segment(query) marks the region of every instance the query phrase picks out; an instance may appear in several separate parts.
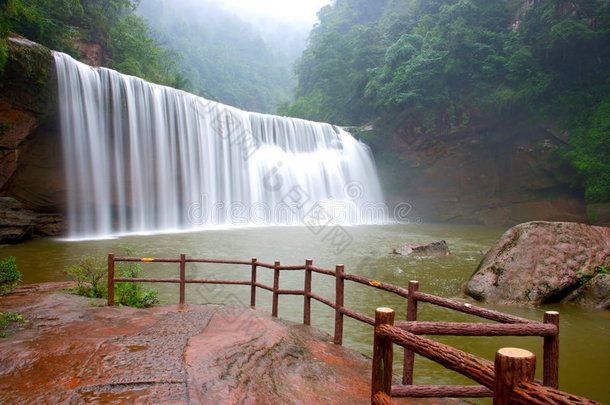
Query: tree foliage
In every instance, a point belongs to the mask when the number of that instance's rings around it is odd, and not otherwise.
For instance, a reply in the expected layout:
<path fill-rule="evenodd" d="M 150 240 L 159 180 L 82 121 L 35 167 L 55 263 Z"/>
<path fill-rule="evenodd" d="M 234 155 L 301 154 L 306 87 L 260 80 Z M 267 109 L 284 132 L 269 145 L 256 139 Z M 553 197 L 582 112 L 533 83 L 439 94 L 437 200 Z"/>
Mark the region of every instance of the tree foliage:
<path fill-rule="evenodd" d="M 17 269 L 16 260 L 15 256 L 4 257 L 0 262 L 0 295 L 3 295 L 9 292 L 15 287 L 17 286 L 22 275 Z"/>
<path fill-rule="evenodd" d="M 610 2 L 594 0 L 564 0 L 532 2 L 497 0 L 381 0 L 372 1 L 338 0 L 318 12 L 319 23 L 310 34 L 308 47 L 294 67 L 299 79 L 295 102 L 282 108 L 290 115 L 348 125 L 360 125 L 382 116 L 408 109 L 423 110 L 448 116 L 452 126 L 465 126 L 473 113 L 490 117 L 503 115 L 515 110 L 526 111 L 535 119 L 555 122 L 557 127 L 569 130 L 571 143 L 557 155 L 572 166 L 579 186 L 583 187 L 588 200 L 608 200 L 610 191 L 608 180 L 608 145 L 610 138 L 606 112 L 607 96 L 610 92 Z"/>
<path fill-rule="evenodd" d="M 78 295 L 93 298 L 108 298 L 108 287 L 106 282 L 108 278 L 108 273 L 107 258 L 100 256 L 87 255 L 80 258 L 76 264 L 65 267 L 65 273 L 78 284 L 72 291 Z M 135 282 L 117 282 L 115 285 L 115 302 L 120 305 L 143 308 L 152 306 L 158 302 L 156 290 L 144 288 L 141 283 Z M 124 262 L 118 262 L 115 266 L 115 271 L 119 277 L 130 278 L 138 278 L 142 272 L 141 264 L 135 263 L 126 266 Z M 131 255 L 131 249 L 125 248 L 127 257 Z"/>
<path fill-rule="evenodd" d="M 10 31 L 55 50 L 66 52 L 78 59 L 81 57 L 79 44 L 93 42 L 100 44 L 111 56 L 103 62 L 106 66 L 127 74 L 135 75 L 156 83 L 182 88 L 186 85 L 184 77 L 175 67 L 175 57 L 155 44 L 145 20 L 134 13 L 140 0 L 49 0 L 45 1 L 33 0 L 0 0 L 0 72 L 6 60 L 6 39 Z"/>

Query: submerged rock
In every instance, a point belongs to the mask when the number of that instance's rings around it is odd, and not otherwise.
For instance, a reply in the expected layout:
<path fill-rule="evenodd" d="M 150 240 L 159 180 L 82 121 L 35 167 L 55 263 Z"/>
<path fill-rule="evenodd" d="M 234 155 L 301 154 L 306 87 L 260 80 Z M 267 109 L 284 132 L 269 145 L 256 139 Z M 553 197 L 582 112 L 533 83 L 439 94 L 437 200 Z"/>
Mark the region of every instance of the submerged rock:
<path fill-rule="evenodd" d="M 476 299 L 487 302 L 537 304 L 561 301 L 568 297 L 566 301 L 577 302 L 584 306 L 607 308 L 609 299 L 608 277 L 607 272 L 610 267 L 610 228 L 563 222 L 544 222 L 540 221 L 521 224 L 509 229 L 483 259 L 478 268 L 465 285 L 464 293 Z"/>
<path fill-rule="evenodd" d="M 447 244 L 444 240 L 434 241 L 435 242 L 417 244 L 419 243 L 408 243 L 404 245 L 397 249 L 393 249 L 393 254 L 405 255 L 406 256 L 412 255 L 417 256 L 432 256 L 449 255 L 450 253 L 449 248 Z"/>
<path fill-rule="evenodd" d="M 610 310 L 610 274 L 606 273 L 599 273 L 594 277 L 593 277 L 572 293 L 566 297 L 565 301 L 572 303 L 579 304 L 583 306 L 594 306 L 600 309 Z M 610 270 L 606 267 L 606 271 Z"/>

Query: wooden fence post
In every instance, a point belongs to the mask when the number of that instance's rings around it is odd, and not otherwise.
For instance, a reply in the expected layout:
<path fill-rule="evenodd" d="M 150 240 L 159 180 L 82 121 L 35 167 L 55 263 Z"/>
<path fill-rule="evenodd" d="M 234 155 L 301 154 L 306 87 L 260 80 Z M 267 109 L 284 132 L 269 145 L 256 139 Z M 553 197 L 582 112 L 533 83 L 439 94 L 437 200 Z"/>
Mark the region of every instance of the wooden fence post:
<path fill-rule="evenodd" d="M 277 318 L 278 314 L 278 305 L 279 293 L 278 295 L 279 287 L 279 281 L 280 271 L 279 269 L 280 265 L 280 261 L 275 261 L 274 266 L 274 282 L 273 291 L 272 312 L 272 316 Z"/>
<path fill-rule="evenodd" d="M 495 371 L 493 405 L 509 405 L 509 396 L 513 389 L 522 383 L 527 382 L 531 382 L 534 380 L 536 363 L 536 358 L 534 354 L 526 350 L 510 347 L 497 350 L 495 357 Z"/>
<path fill-rule="evenodd" d="M 559 313 L 555 311 L 547 311 L 544 315 L 544 323 L 554 324 L 557 328 L 557 333 L 553 336 L 548 336 L 544 337 L 543 354 L 543 385 L 558 389 L 558 370 L 559 364 L 558 360 L 559 354 L 559 339 L 558 335 L 559 329 Z"/>
<path fill-rule="evenodd" d="M 108 256 L 108 267 L 107 265 L 108 273 L 108 306 L 113 306 L 114 304 L 114 259 L 115 255 L 111 253 Z"/>
<path fill-rule="evenodd" d="M 257 279 L 257 268 L 256 261 L 257 263 L 257 258 L 252 258 L 251 271 L 251 301 L 250 305 L 254 308 L 256 305 L 256 286 L 255 286 Z"/>
<path fill-rule="evenodd" d="M 343 314 L 341 311 L 344 305 L 344 279 L 343 275 L 344 271 L 344 265 L 337 265 L 335 273 L 336 281 L 336 295 L 335 322 L 335 330 L 334 343 L 342 346 L 343 328 Z"/>
<path fill-rule="evenodd" d="M 180 257 L 180 303 L 182 306 L 185 302 L 185 282 L 186 258 L 186 254 L 181 254 Z"/>
<path fill-rule="evenodd" d="M 311 325 L 311 297 L 312 271 L 310 268 L 313 262 L 312 259 L 307 259 L 306 262 L 305 269 L 304 292 L 304 319 L 303 323 L 306 325 Z"/>
<path fill-rule="evenodd" d="M 386 324 L 393 325 L 394 321 L 395 311 L 390 308 L 381 307 L 376 309 L 375 316 L 375 328 L 373 354 L 372 381 L 371 402 L 374 403 L 374 397 L 380 391 L 391 396 L 392 376 L 393 344 L 391 340 L 382 338 L 377 335 L 376 329 L 379 325 Z"/>
<path fill-rule="evenodd" d="M 414 352 L 408 349 L 404 348 L 403 374 L 402 379 L 402 385 L 412 385 L 414 376 L 414 359 L 415 355 Z M 408 285 L 408 291 L 407 312 L 406 321 L 417 321 L 417 301 L 414 297 L 414 293 L 418 291 L 419 283 L 418 281 L 410 281 Z"/>

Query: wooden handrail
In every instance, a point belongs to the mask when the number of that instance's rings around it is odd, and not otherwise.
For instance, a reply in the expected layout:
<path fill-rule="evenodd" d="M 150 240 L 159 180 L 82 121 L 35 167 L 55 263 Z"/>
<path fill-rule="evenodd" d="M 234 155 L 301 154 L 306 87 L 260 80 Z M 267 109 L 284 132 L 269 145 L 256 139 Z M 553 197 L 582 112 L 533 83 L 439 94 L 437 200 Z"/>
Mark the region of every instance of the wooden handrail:
<path fill-rule="evenodd" d="M 544 323 L 527 319 L 424 293 L 418 291 L 418 281 L 410 281 L 408 289 L 346 272 L 343 266 L 339 265 L 333 270 L 316 267 L 311 259 L 305 260 L 305 265 L 282 266 L 278 260 L 272 264 L 260 262 L 255 257 L 249 261 L 189 258 L 182 254 L 179 259 L 163 258 L 140 258 L 118 257 L 108 254 L 108 305 L 114 305 L 114 282 L 129 282 L 176 283 L 180 284 L 180 304 L 185 302 L 185 284 L 201 284 L 250 285 L 250 306 L 256 307 L 256 290 L 260 288 L 272 292 L 272 316 L 278 317 L 280 295 L 300 295 L 304 296 L 303 313 L 303 324 L 311 325 L 311 299 L 315 300 L 333 309 L 335 313 L 334 343 L 343 344 L 343 315 L 347 316 L 370 325 L 374 325 L 374 319 L 344 307 L 345 280 L 376 288 L 406 298 L 407 302 L 407 321 L 395 321 L 396 327 L 416 334 L 478 336 L 544 336 L 544 384 L 549 387 L 558 388 L 558 313 L 546 312 L 544 319 Z M 457 395 L 463 392 L 467 397 L 490 396 L 490 389 L 477 386 L 417 386 L 413 384 L 414 351 L 405 347 L 404 356 L 402 386 L 396 387 L 397 392 L 414 396 L 446 396 L 450 393 Z M 115 277 L 115 262 L 135 262 L 180 263 L 180 278 L 137 278 Z M 250 280 L 223 280 L 186 278 L 186 263 L 227 264 L 249 266 L 251 270 Z M 424 302 L 502 323 L 417 322 L 417 302 Z M 335 277 L 335 301 L 320 296 L 312 292 L 312 273 Z M 305 273 L 304 290 L 292 289 L 280 289 L 280 271 L 297 271 L 302 269 Z M 266 285 L 257 281 L 257 272 L 259 267 L 274 270 L 273 286 Z"/>
<path fill-rule="evenodd" d="M 451 322 L 429 322 L 407 321 L 397 321 L 394 325 L 402 329 L 418 335 L 445 335 L 468 336 L 553 336 L 557 335 L 557 326 L 550 324 L 539 323 L 505 324 L 477 323 Z"/>
<path fill-rule="evenodd" d="M 464 303 L 416 291 L 414 295 L 414 299 L 421 302 L 425 302 L 429 303 L 468 314 L 503 323 L 533 323 L 537 322 L 527 319 L 475 306 L 468 303 Z"/>
<path fill-rule="evenodd" d="M 391 387 L 388 393 L 385 374 L 392 370 L 391 344 L 395 343 L 436 362 L 445 367 L 468 377 L 490 390 L 494 390 L 494 405 L 525 404 L 600 404 L 595 401 L 560 391 L 554 388 L 542 385 L 533 380 L 535 364 L 531 360 L 534 355 L 530 353 L 526 355 L 514 352 L 521 349 L 508 350 L 501 349 L 496 358 L 496 365 L 489 361 L 438 342 L 418 336 L 393 325 L 391 321 L 383 321 L 384 318 L 393 320 L 393 311 L 386 308 L 378 308 L 376 312 L 376 320 L 374 334 L 375 340 L 373 364 L 372 398 L 379 391 L 395 396 L 408 393 L 409 385 L 405 391 L 398 387 Z M 500 374 L 505 367 L 512 371 L 505 374 Z M 518 366 L 516 364 L 524 359 L 530 359 Z M 514 375 L 521 372 L 525 374 Z M 381 317 L 382 321 L 377 321 Z"/>

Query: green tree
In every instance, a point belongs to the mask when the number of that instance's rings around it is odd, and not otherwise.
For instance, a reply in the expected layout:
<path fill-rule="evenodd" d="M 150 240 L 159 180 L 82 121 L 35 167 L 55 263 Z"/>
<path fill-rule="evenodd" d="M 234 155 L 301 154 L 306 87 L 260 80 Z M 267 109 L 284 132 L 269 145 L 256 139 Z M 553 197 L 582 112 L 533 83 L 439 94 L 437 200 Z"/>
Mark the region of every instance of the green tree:
<path fill-rule="evenodd" d="M 605 201 L 610 201 L 610 97 L 605 97 L 594 110 L 589 121 L 575 127 L 570 132 L 570 143 L 559 151 L 562 156 L 575 170 L 575 184 L 584 187 L 584 195 L 586 200 L 590 202 Z"/>
<path fill-rule="evenodd" d="M 468 126 L 473 113 L 490 121 L 516 111 L 534 121 L 550 121 L 570 133 L 569 143 L 559 154 L 573 168 L 575 186 L 584 190 L 588 200 L 608 200 L 608 158 L 606 139 L 610 138 L 606 123 L 605 102 L 610 87 L 610 2 L 594 0 L 565 0 L 533 2 L 518 26 L 511 25 L 524 3 L 501 0 L 395 0 L 374 2 L 378 9 L 374 11 L 363 1 L 343 0 L 319 10 L 319 23 L 311 33 L 308 47 L 295 67 L 299 82 L 293 106 L 283 108 L 291 115 L 343 124 L 356 125 L 411 109 L 426 111 L 428 126 L 447 119 L 451 127 Z"/>
<path fill-rule="evenodd" d="M 6 294 L 16 287 L 19 282 L 22 275 L 17 269 L 16 258 L 11 256 L 5 258 L 0 261 L 0 295 Z"/>
<path fill-rule="evenodd" d="M 136 76 L 152 82 L 182 88 L 186 86 L 185 76 L 176 72 L 176 57 L 163 49 L 157 46 L 149 34 L 147 23 L 142 17 L 131 14 L 126 14 L 111 28 L 109 37 L 110 47 L 113 53 L 113 68 L 123 73 Z"/>

